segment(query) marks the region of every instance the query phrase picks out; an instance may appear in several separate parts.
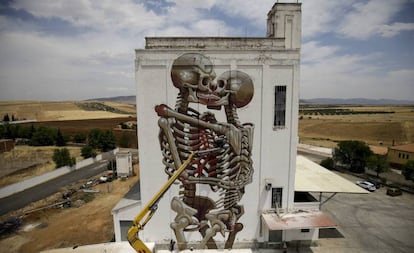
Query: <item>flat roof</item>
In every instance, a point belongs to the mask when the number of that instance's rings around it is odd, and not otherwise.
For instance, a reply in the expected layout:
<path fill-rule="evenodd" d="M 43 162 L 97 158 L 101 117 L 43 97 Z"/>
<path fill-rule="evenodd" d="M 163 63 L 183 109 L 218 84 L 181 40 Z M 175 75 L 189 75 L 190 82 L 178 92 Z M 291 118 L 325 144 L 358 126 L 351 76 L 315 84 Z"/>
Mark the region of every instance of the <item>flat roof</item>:
<path fill-rule="evenodd" d="M 364 194 L 368 193 L 368 192 L 354 183 L 338 175 L 301 155 L 298 155 L 296 162 L 295 190 L 301 192 L 315 192 L 338 193 L 349 193 Z"/>
<path fill-rule="evenodd" d="M 281 230 L 300 229 L 317 228 L 321 228 L 336 227 L 336 224 L 327 216 L 320 211 L 312 210 L 301 210 L 296 212 L 279 215 L 275 213 L 265 213 L 261 215 L 266 224 L 269 230 Z"/>

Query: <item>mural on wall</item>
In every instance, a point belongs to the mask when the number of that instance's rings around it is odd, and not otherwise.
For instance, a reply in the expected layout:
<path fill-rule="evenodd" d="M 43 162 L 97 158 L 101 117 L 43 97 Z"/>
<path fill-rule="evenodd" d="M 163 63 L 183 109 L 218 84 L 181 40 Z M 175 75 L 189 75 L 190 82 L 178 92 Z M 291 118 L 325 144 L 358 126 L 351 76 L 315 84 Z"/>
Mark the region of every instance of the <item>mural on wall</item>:
<path fill-rule="evenodd" d="M 208 57 L 198 53 L 186 53 L 174 60 L 171 71 L 172 82 L 179 91 L 174 110 L 165 104 L 157 105 L 155 109 L 160 118 L 158 122 L 160 129 L 159 139 L 166 173 L 171 176 L 189 156 L 191 152 L 199 152 L 198 156 L 192 161 L 190 166 L 179 177 L 180 190 L 178 196 L 174 196 L 171 201 L 171 208 L 176 214 L 175 219 L 170 225 L 176 237 L 178 248 L 182 250 L 187 248 L 186 233 L 190 232 L 199 231 L 202 237 L 200 248 L 217 248 L 215 237 L 219 232 L 224 238 L 226 248 L 232 248 L 237 233 L 243 229 L 243 225 L 238 220 L 244 213 L 244 208 L 239 203 L 244 193 L 245 186 L 252 181 L 253 171 L 251 158 L 254 126 L 250 123 L 241 123 L 237 114 L 237 109 L 246 106 L 252 99 L 254 92 L 253 80 L 245 73 L 237 70 L 226 71 L 217 78 L 214 70 L 214 66 Z M 190 103 L 195 103 L 213 110 L 224 110 L 226 117 L 226 122 L 218 122 L 214 113 L 207 111 L 202 113 L 190 107 Z M 215 193 L 208 196 L 202 196 L 199 189 L 200 185 L 206 185 Z"/>

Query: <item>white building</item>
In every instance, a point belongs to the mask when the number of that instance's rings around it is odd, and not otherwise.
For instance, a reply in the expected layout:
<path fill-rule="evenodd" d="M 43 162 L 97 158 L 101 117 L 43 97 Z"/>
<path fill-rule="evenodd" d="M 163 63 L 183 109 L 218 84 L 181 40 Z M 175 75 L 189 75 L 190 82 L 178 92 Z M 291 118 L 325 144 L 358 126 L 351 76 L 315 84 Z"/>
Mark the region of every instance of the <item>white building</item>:
<path fill-rule="evenodd" d="M 116 154 L 116 160 L 117 176 L 120 177 L 128 177 L 132 175 L 133 173 L 132 159 L 132 155 L 131 152 L 127 151 L 118 151 Z"/>
<path fill-rule="evenodd" d="M 272 243 L 296 240 L 314 240 L 318 238 L 317 226 L 332 226 L 332 223 L 322 224 L 315 223 L 309 215 L 300 217 L 305 223 L 300 226 L 282 227 L 281 213 L 287 214 L 307 204 L 295 203 L 295 179 L 298 137 L 298 114 L 300 71 L 301 25 L 301 3 L 275 3 L 268 15 L 267 36 L 262 38 L 188 37 L 156 37 L 146 38 L 146 48 L 136 50 L 136 72 L 138 128 L 140 171 L 141 201 L 129 202 L 125 206 L 119 205 L 113 210 L 116 240 L 124 240 L 125 236 L 121 234 L 134 218 L 133 211 L 137 214 L 168 179 L 165 169 L 173 159 L 169 150 L 172 144 L 166 140 L 165 128 L 161 128 L 165 135 L 160 136 L 159 117 L 153 108 L 162 103 L 179 112 L 183 97 L 179 93 L 177 81 L 173 82 L 172 78 L 177 77 L 195 82 L 199 86 L 211 86 L 214 80 L 220 87 L 220 77 L 236 75 L 243 82 L 253 82 L 254 95 L 246 99 L 235 109 L 240 123 L 251 123 L 255 127 L 248 142 L 251 161 L 254 172 L 250 181 L 239 191 L 243 193 L 237 204 L 244 207 L 244 214 L 236 218 L 230 214 L 236 221 L 224 229 L 224 237 L 218 233 L 212 238 L 219 248 L 227 244 L 233 227 L 238 223 L 242 223 L 243 229 L 235 235 L 233 248 L 267 246 Z M 171 203 L 180 193 L 179 183 L 175 183 L 158 204 L 158 210 L 139 237 L 145 242 L 154 242 L 158 245 L 168 245 L 171 240 L 177 240 L 177 232 L 171 228 L 177 217 L 177 212 L 172 210 Z M 200 94 L 190 91 L 189 104 L 198 113 L 211 112 L 215 118 L 212 122 L 216 125 L 229 123 L 229 115 L 220 107 L 207 107 L 200 103 L 190 103 Z M 213 190 L 217 185 L 197 185 L 196 195 L 208 199 L 219 198 Z M 176 69 L 189 68 L 180 62 L 185 56 L 187 61 L 193 57 L 198 70 L 202 68 L 204 73 L 183 72 L 175 73 Z M 196 248 L 206 237 L 197 232 L 185 232 L 185 239 L 189 244 L 194 243 Z M 192 138 L 183 133 L 181 145 L 191 145 Z M 165 117 L 174 122 L 179 121 L 181 116 L 173 116 L 168 112 Z M 233 102 L 238 95 L 239 86 L 232 90 Z M 318 208 L 318 204 L 312 206 L 307 209 Z M 160 148 L 160 137 L 164 147 Z M 206 220 L 211 229 L 212 223 Z M 178 129 L 172 130 L 177 135 Z M 211 74 L 212 68 L 216 75 Z M 324 216 L 319 212 L 318 217 Z"/>

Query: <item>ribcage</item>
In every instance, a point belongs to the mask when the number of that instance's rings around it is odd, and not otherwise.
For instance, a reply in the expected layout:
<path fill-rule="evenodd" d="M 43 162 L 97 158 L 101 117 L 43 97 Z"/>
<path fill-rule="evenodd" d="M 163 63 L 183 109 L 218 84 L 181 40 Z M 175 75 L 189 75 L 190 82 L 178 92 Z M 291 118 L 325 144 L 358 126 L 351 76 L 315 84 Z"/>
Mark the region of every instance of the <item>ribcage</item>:
<path fill-rule="evenodd" d="M 250 131 L 242 126 L 239 128 L 242 132 L 241 147 L 241 155 L 235 153 L 224 133 L 218 133 L 211 129 L 188 123 L 175 118 L 169 118 L 169 130 L 174 138 L 174 142 L 170 145 L 165 134 L 161 129 L 160 136 L 160 142 L 163 155 L 163 162 L 165 166 L 165 172 L 170 176 L 175 172 L 176 168 L 173 157 L 172 150 L 177 150 L 181 162 L 185 161 L 191 152 L 197 151 L 216 150 L 206 155 L 198 157 L 194 160 L 189 168 L 181 175 L 180 180 L 182 184 L 206 184 L 210 186 L 213 191 L 218 192 L 220 197 L 216 202 L 216 208 L 222 207 L 228 208 L 239 202 L 244 192 L 244 186 L 251 182 L 253 173 L 251 157 Z M 190 111 L 192 117 L 199 119 L 200 115 L 195 111 Z"/>

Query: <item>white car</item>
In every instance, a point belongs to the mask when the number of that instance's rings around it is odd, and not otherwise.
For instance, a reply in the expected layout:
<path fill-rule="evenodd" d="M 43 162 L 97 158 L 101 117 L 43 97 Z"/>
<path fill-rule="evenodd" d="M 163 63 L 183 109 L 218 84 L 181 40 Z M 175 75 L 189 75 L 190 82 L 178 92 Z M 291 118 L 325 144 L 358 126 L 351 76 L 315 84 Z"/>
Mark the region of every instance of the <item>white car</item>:
<path fill-rule="evenodd" d="M 372 192 L 376 190 L 376 189 L 375 185 L 369 182 L 365 181 L 356 181 L 356 184 L 361 187 L 367 190 Z"/>

